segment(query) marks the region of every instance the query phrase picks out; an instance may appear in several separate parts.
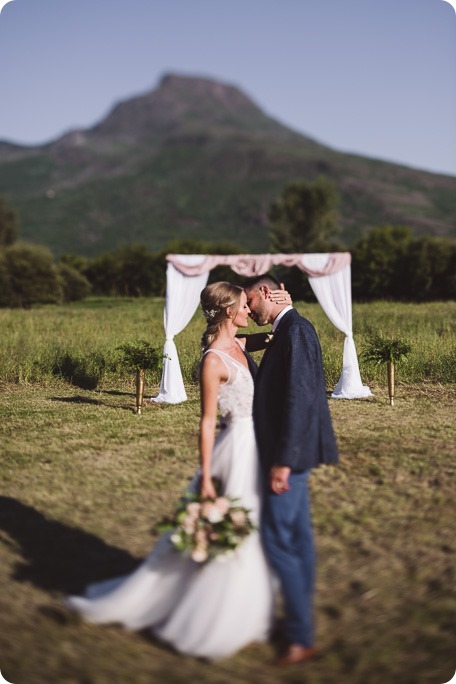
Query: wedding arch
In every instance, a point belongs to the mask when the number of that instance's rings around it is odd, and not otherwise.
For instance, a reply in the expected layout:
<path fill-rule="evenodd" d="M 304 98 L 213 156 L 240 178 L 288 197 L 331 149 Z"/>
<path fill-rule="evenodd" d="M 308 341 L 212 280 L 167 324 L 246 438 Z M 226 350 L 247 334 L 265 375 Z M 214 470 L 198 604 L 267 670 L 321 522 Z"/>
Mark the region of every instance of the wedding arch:
<path fill-rule="evenodd" d="M 297 267 L 306 274 L 317 300 L 332 323 L 345 334 L 342 371 L 338 382 L 331 396 L 335 398 L 350 399 L 371 396 L 371 391 L 361 380 L 357 355 L 352 332 L 351 267 L 351 254 L 347 252 L 335 253 L 234 255 L 189 255 L 167 254 L 167 280 L 164 315 L 165 336 L 163 369 L 159 394 L 150 401 L 176 404 L 188 400 L 184 384 L 174 337 L 184 329 L 192 318 L 198 306 L 201 291 L 207 283 L 209 272 L 217 266 L 229 266 L 235 273 L 248 278 L 266 273 L 274 266 L 280 265 Z"/>

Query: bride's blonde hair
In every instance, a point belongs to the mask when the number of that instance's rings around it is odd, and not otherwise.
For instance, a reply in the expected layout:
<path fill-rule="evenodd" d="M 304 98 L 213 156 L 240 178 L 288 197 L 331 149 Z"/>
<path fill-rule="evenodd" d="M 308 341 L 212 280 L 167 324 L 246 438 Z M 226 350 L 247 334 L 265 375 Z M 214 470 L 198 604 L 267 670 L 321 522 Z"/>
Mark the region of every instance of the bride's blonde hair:
<path fill-rule="evenodd" d="M 230 316 L 233 317 L 237 314 L 240 306 L 240 299 L 243 292 L 243 288 L 225 281 L 219 281 L 211 284 L 205 287 L 201 293 L 200 299 L 201 307 L 207 323 L 207 327 L 202 337 L 201 345 L 204 352 L 217 337 L 222 324 L 227 318 L 227 309 L 231 308 Z"/>

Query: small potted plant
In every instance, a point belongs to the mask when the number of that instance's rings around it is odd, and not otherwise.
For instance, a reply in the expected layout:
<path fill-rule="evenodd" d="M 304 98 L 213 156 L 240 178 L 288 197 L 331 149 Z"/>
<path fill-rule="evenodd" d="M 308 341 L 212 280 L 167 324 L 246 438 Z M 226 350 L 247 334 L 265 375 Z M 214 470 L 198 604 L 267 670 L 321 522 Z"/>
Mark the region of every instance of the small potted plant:
<path fill-rule="evenodd" d="M 163 355 L 161 350 L 152 346 L 148 341 L 140 340 L 135 342 L 122 344 L 117 348 L 122 354 L 124 364 L 131 370 L 136 372 L 136 413 L 140 415 L 142 411 L 145 379 L 145 370 L 156 370 L 160 368 L 162 361 Z"/>
<path fill-rule="evenodd" d="M 411 349 L 410 345 L 399 338 L 385 337 L 379 333 L 371 337 L 366 348 L 362 352 L 361 356 L 364 360 L 378 364 L 387 363 L 388 387 L 390 405 L 394 407 L 395 379 L 395 364 L 401 361 L 405 361 Z"/>

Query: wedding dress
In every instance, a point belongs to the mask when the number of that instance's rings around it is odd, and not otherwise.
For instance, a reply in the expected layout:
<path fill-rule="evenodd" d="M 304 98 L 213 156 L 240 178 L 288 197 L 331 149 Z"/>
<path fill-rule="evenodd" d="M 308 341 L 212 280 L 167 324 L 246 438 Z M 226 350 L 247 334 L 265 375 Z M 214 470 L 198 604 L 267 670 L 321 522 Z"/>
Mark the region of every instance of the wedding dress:
<path fill-rule="evenodd" d="M 153 634 L 180 652 L 210 659 L 229 656 L 253 641 L 263 641 L 268 638 L 272 624 L 274 592 L 272 576 L 263 552 L 258 531 L 254 530 L 241 544 L 231 557 L 221 560 L 216 559 L 201 565 L 172 548 L 169 533 L 162 535 L 150 554 L 132 575 L 91 585 L 84 596 L 70 596 L 65 601 L 66 606 L 82 614 L 86 620 L 95 623 L 121 623 L 124 627 L 134 630 L 150 627 Z M 252 417 L 253 381 L 249 371 L 230 356 L 213 348 L 205 353 L 216 353 L 225 363 L 229 377 L 219 388 L 218 403 L 224 426 L 217 436 L 212 457 L 212 475 L 221 480 L 222 494 L 240 499 L 240 504 L 251 510 L 250 517 L 256 526 L 259 521 L 261 478 Z M 190 488 L 197 488 L 198 472 Z"/>

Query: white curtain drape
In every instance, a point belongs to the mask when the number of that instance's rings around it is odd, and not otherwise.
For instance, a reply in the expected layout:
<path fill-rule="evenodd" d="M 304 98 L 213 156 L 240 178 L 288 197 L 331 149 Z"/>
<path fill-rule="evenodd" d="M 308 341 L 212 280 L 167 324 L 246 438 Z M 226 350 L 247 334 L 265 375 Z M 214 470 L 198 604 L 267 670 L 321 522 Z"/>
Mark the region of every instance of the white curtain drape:
<path fill-rule="evenodd" d="M 164 317 L 165 337 L 163 369 L 159 394 L 150 401 L 175 404 L 188 400 L 184 385 L 176 346 L 173 337 L 185 328 L 193 316 L 198 306 L 201 291 L 206 285 L 209 273 L 207 272 L 191 277 L 187 277 L 176 269 L 172 264 L 168 262 L 167 271 L 167 284 Z M 197 265 L 204 261 L 204 255 L 181 255 L 180 257 L 184 263 L 190 266 Z"/>
<path fill-rule="evenodd" d="M 159 395 L 150 399 L 155 402 L 180 403 L 187 399 L 174 337 L 186 327 L 198 307 L 201 290 L 205 287 L 210 270 L 219 264 L 229 265 L 235 272 L 248 277 L 266 272 L 274 265 L 296 266 L 308 275 L 309 281 L 318 301 L 333 324 L 346 335 L 344 345 L 342 374 L 331 396 L 335 398 L 351 399 L 372 396 L 370 389 L 362 384 L 352 330 L 351 275 L 350 253 L 330 253 L 332 254 L 258 255 L 168 255 L 167 284 L 164 319 L 166 339 L 164 349 L 163 371 Z"/>
<path fill-rule="evenodd" d="M 334 325 L 346 335 L 343 353 L 343 366 L 340 378 L 331 396 L 335 398 L 347 399 L 364 398 L 372 395 L 370 389 L 362 383 L 352 329 L 351 271 L 351 267 L 349 265 L 338 272 L 321 277 L 309 277 L 309 282 L 319 303 L 328 317 Z M 323 269 L 329 255 L 321 254 L 303 255 L 303 264 L 310 269 Z"/>

